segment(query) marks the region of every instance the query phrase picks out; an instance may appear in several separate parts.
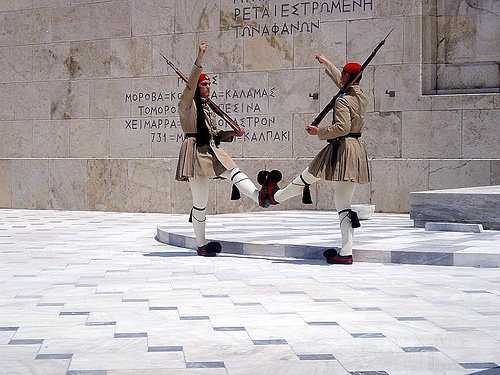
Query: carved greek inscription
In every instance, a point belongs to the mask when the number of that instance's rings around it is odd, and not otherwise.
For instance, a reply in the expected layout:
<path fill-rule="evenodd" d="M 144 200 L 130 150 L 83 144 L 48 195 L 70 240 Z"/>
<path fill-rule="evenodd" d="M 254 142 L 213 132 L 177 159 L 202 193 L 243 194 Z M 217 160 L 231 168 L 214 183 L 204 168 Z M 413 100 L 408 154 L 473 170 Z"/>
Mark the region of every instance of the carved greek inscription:
<path fill-rule="evenodd" d="M 213 75 L 211 98 L 226 113 L 245 129 L 244 137 L 235 138 L 236 142 L 290 142 L 290 132 L 274 130 L 277 125 L 276 115 L 267 114 L 263 104 L 276 95 L 274 87 L 260 87 L 245 89 L 217 89 L 217 75 Z M 184 140 L 184 135 L 178 115 L 178 102 L 182 94 L 184 82 L 178 80 L 178 88 L 167 91 L 133 92 L 125 94 L 125 103 L 131 103 L 136 117 L 124 119 L 124 126 L 125 130 L 136 133 L 140 133 L 150 137 L 150 141 L 154 143 L 167 143 L 178 144 Z M 222 130 L 231 130 L 228 124 L 221 118 L 217 116 L 217 127 Z"/>
<path fill-rule="evenodd" d="M 263 36 L 292 35 L 298 33 L 313 33 L 321 27 L 320 18 L 329 15 L 332 17 L 343 15 L 351 15 L 355 16 L 360 15 L 366 16 L 374 10 L 374 0 L 344 0 L 322 1 L 304 1 L 275 4 L 270 3 L 266 0 L 233 0 L 235 5 L 233 15 L 233 23 L 232 27 L 235 31 L 236 38 L 246 37 Z"/>

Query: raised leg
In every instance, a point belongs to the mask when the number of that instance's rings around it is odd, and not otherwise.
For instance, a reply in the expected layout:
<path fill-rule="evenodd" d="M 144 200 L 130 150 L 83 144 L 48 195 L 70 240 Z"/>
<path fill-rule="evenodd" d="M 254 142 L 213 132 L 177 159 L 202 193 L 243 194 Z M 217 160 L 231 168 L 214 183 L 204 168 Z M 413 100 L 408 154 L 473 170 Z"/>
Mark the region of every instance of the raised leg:
<path fill-rule="evenodd" d="M 307 167 L 305 170 L 283 189 L 277 191 L 274 195 L 274 199 L 279 203 L 283 202 L 295 196 L 299 195 L 303 192 L 305 187 L 318 181 L 319 179 L 310 173 Z"/>
<path fill-rule="evenodd" d="M 226 171 L 223 173 L 221 175 L 231 181 L 232 184 L 242 193 L 246 196 L 253 200 L 254 202 L 258 203 L 258 199 L 259 191 L 250 178 L 237 167 L 229 171 Z"/>

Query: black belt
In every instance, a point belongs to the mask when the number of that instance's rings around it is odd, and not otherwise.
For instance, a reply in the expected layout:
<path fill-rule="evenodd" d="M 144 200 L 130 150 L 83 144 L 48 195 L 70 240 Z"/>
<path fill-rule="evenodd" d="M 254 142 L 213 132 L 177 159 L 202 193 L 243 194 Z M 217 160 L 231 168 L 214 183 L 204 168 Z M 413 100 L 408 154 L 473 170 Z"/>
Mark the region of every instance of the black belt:
<path fill-rule="evenodd" d="M 333 169 L 335 169 L 336 160 L 337 156 L 338 149 L 340 144 L 340 140 L 344 138 L 357 138 L 361 137 L 361 133 L 348 133 L 346 135 L 331 139 L 326 140 L 331 144 L 333 148 L 332 153 L 331 164 Z"/>
<path fill-rule="evenodd" d="M 213 139 L 217 148 L 219 147 L 220 141 L 220 136 L 218 135 L 214 135 L 216 136 L 210 137 L 210 141 L 211 140 Z M 197 138 L 197 133 L 185 133 L 185 138 Z M 205 144 L 200 145 L 198 144 L 196 145 L 200 146 L 204 146 Z"/>
<path fill-rule="evenodd" d="M 357 138 L 361 137 L 361 133 L 347 133 L 349 134 L 335 138 L 329 139 L 326 141 L 334 145 L 334 143 L 339 141 L 343 138 Z"/>

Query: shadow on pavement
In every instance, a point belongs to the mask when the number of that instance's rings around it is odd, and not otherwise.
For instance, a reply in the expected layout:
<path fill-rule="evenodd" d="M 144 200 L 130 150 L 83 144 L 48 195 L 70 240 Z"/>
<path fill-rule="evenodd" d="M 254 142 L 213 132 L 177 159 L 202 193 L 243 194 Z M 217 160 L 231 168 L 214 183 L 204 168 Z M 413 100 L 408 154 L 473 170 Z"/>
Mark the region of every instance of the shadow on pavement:
<path fill-rule="evenodd" d="M 259 259 L 272 261 L 273 263 L 280 264 L 288 264 L 303 265 L 308 264 L 313 265 L 328 266 L 332 266 L 319 259 L 280 259 L 269 257 L 244 255 L 227 253 L 221 253 L 218 257 L 230 257 L 252 259 Z M 197 256 L 197 253 L 193 250 L 194 251 L 174 252 L 152 252 L 143 254 L 143 256 L 154 257 L 170 257 Z"/>

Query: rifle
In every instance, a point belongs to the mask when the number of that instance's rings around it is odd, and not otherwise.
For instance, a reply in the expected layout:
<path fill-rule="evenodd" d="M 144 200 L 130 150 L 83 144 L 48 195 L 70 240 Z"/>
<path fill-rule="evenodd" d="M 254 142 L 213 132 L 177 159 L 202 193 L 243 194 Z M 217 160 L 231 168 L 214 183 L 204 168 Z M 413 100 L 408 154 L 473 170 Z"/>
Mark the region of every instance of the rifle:
<path fill-rule="evenodd" d="M 228 115 L 209 98 L 206 99 L 209 105 L 215 113 L 225 120 L 228 124 L 235 132 L 240 133 L 241 129 L 239 125 Z M 160 55 L 165 59 L 167 63 L 186 84 L 188 80 L 184 74 L 169 60 L 160 52 Z"/>
<path fill-rule="evenodd" d="M 393 28 L 381 42 L 377 46 L 371 54 L 363 64 L 357 71 L 346 83 L 339 91 L 324 108 L 311 124 L 311 126 L 318 126 L 319 124 L 330 110 L 334 107 L 336 99 L 341 95 L 347 92 L 353 84 L 361 75 L 364 70 L 375 56 L 379 49 L 384 45 L 386 40 L 391 33 L 395 29 Z"/>

